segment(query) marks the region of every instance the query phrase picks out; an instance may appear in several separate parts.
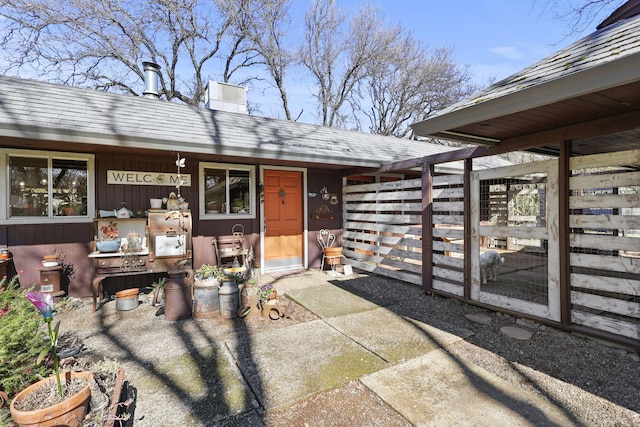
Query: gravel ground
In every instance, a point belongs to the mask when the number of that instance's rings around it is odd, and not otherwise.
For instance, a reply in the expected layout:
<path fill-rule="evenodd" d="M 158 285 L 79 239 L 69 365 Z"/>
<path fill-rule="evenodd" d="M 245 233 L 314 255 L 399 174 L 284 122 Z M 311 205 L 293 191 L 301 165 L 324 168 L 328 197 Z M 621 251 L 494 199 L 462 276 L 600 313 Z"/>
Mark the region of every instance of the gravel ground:
<path fill-rule="evenodd" d="M 530 322 L 521 325 L 513 318 L 441 297 L 425 295 L 417 286 L 385 278 L 360 274 L 346 279 L 330 279 L 333 284 L 412 319 L 435 325 L 451 325 L 471 331 L 473 335 L 446 348 L 449 355 L 466 363 L 474 363 L 504 379 L 515 387 L 531 390 L 561 405 L 571 414 L 575 425 L 602 426 L 640 425 L 640 356 L 636 353 L 604 344 L 588 338 Z M 90 314 L 90 300 L 86 299 L 81 306 L 59 315 L 63 330 L 85 343 L 86 349 L 78 356 L 84 362 L 108 356 L 120 361 L 129 380 L 150 371 L 168 355 L 196 351 L 234 337 L 241 340 L 244 334 L 252 335 L 319 319 L 312 313 L 297 305 L 291 318 L 272 321 L 262 319 L 227 321 L 210 319 L 205 330 L 198 322 L 185 322 L 184 329 L 191 340 L 160 339 L 173 325 L 152 315 L 155 307 L 143 306 L 125 314 L 114 311 L 111 302 L 94 315 Z M 194 421 L 193 425 L 258 426 L 401 426 L 410 425 L 405 419 L 359 382 L 355 380 L 340 388 L 319 394 L 285 408 L 264 413 L 258 405 L 251 405 L 242 413 L 209 423 Z M 131 385 L 137 392 L 135 416 L 127 425 L 144 426 L 153 425 L 141 415 L 151 410 L 167 411 L 167 420 L 171 419 L 169 412 L 176 410 L 167 403 L 173 391 L 132 381 Z M 273 281 L 281 296 L 288 288 L 306 280 L 318 280 L 319 273 L 313 272 L 293 278 L 281 278 Z M 519 326 L 532 332 L 532 338 L 525 341 L 508 338 L 500 332 L 501 326 Z M 485 325 L 471 322 L 464 316 L 469 313 L 481 313 L 491 317 L 491 322 Z"/>

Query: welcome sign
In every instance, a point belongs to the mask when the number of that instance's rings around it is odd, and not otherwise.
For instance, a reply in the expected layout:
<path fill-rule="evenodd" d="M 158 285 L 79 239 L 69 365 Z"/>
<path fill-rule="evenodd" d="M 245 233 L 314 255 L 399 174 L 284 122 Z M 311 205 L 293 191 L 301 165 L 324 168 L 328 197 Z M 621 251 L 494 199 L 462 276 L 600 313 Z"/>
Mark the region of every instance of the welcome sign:
<path fill-rule="evenodd" d="M 149 172 L 135 171 L 107 170 L 107 184 L 136 185 L 174 186 L 176 186 L 181 181 L 180 185 L 189 187 L 191 184 L 191 174 L 180 174 L 180 176 L 176 173 Z"/>

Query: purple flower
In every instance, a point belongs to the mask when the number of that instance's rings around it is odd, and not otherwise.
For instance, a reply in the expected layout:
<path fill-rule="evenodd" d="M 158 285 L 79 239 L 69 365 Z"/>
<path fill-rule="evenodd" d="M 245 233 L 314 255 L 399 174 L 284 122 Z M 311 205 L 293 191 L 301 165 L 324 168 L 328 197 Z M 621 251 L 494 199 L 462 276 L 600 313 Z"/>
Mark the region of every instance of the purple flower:
<path fill-rule="evenodd" d="M 30 292 L 26 292 L 25 296 L 40 312 L 43 316 L 46 321 L 50 321 L 53 316 L 53 298 L 50 293 Z"/>

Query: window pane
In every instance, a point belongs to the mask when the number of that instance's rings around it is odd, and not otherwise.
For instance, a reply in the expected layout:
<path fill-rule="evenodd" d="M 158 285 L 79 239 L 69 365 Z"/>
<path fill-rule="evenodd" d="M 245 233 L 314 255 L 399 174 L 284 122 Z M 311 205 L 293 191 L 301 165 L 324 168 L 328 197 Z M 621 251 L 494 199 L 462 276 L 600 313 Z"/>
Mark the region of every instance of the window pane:
<path fill-rule="evenodd" d="M 226 170 L 222 169 L 205 169 L 204 177 L 205 189 L 205 200 L 207 213 L 226 213 L 225 209 L 227 204 L 226 197 Z"/>
<path fill-rule="evenodd" d="M 250 213 L 250 184 L 249 171 L 239 171 L 231 170 L 229 173 L 229 182 L 230 180 L 229 192 L 231 203 L 231 213 Z"/>
<path fill-rule="evenodd" d="M 52 187 L 53 193 L 53 214 L 59 216 L 78 216 L 87 214 L 87 179 L 88 175 L 87 166 L 87 162 L 82 160 L 71 160 L 53 159 L 53 166 L 52 171 L 53 183 Z"/>
<path fill-rule="evenodd" d="M 48 160 L 45 158 L 39 158 L 17 157 L 11 156 L 9 159 L 10 183 L 10 216 L 48 216 Z"/>

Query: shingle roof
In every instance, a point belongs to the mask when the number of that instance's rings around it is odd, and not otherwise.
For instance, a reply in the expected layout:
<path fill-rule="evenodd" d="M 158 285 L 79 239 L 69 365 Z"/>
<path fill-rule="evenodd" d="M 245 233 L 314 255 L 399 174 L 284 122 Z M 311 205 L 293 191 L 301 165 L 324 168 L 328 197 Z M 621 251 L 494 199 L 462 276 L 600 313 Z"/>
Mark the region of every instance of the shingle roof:
<path fill-rule="evenodd" d="M 141 146 L 152 149 L 174 150 L 178 146 L 182 152 L 211 153 L 221 155 L 283 160 L 350 166 L 378 167 L 382 164 L 449 151 L 450 147 L 409 140 L 355 132 L 283 120 L 199 108 L 151 99 L 108 93 L 4 76 L 0 78 L 0 136 L 76 142 L 127 147 Z"/>

